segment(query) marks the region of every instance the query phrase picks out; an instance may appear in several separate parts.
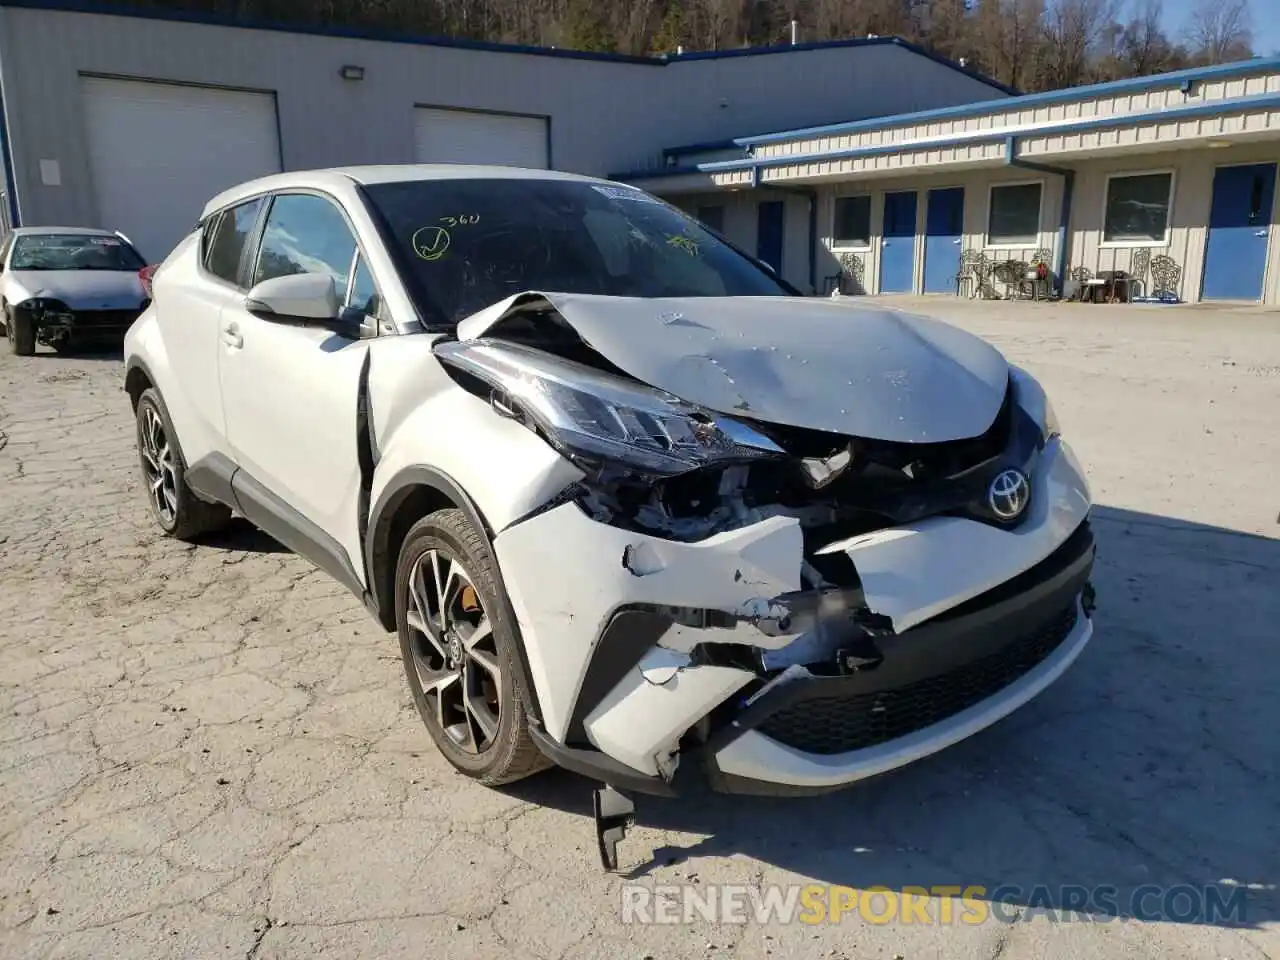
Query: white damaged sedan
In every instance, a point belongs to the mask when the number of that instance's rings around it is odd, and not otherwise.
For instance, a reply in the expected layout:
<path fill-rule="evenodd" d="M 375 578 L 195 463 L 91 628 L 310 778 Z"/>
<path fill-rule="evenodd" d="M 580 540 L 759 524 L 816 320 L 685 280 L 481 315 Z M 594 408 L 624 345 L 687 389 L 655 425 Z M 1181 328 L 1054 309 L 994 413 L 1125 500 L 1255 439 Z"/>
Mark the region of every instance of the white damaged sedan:
<path fill-rule="evenodd" d="M 835 789 L 943 749 L 1006 716 L 1060 677 L 1091 638 L 1090 490 L 1038 383 L 982 340 L 940 322 L 854 302 L 801 297 L 763 266 L 669 205 L 624 184 L 507 167 L 364 167 L 285 174 L 245 184 L 210 201 L 199 224 L 153 275 L 153 302 L 127 335 L 127 389 L 137 415 L 139 459 L 151 510 L 165 533 L 191 539 L 239 513 L 346 584 L 399 639 L 409 687 L 429 733 L 455 768 L 490 785 L 513 781 L 555 762 L 608 785 L 596 794 L 597 823 L 606 864 L 631 810 L 626 792 L 673 794 L 693 775 L 728 793 L 801 793 Z"/>

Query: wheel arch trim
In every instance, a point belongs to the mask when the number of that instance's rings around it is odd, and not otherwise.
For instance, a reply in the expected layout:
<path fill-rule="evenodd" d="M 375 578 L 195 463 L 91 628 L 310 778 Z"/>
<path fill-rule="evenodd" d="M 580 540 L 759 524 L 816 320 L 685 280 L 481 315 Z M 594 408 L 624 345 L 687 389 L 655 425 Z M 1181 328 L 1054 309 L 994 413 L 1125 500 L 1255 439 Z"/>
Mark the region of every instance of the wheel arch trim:
<path fill-rule="evenodd" d="M 386 630 L 396 632 L 394 574 L 397 558 L 393 553 L 390 537 L 399 510 L 416 491 L 427 489 L 463 513 L 467 520 L 481 533 L 498 569 L 497 588 L 501 614 L 515 634 L 517 656 L 514 665 L 518 690 L 533 722 L 541 723 L 541 714 L 518 621 L 506 589 L 493 545 L 494 531 L 474 502 L 460 485 L 445 472 L 428 466 L 412 465 L 403 468 L 391 477 L 382 488 L 370 511 L 364 548 L 372 611 Z"/>

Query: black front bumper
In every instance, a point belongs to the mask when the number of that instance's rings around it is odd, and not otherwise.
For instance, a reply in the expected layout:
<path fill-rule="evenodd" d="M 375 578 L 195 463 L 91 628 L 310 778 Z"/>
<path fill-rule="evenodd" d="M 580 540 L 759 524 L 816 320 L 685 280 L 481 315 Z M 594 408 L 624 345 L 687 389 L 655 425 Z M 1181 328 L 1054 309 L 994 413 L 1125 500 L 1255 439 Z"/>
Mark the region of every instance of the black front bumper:
<path fill-rule="evenodd" d="M 862 637 L 862 654 L 870 643 L 874 648 L 871 667 L 843 675 L 806 676 L 762 690 L 746 705 L 727 705 L 716 713 L 705 741 L 684 747 L 674 784 L 641 774 L 590 747 L 558 744 L 539 730 L 534 733 L 544 752 L 562 766 L 625 790 L 673 796 L 685 779 L 705 772 L 713 788 L 723 792 L 779 795 L 820 793 L 839 788 L 800 788 L 724 775 L 715 764 L 716 753 L 751 729 L 790 747 L 817 755 L 834 755 L 887 743 L 950 718 L 1007 688 L 1048 658 L 1070 635 L 1082 610 L 1089 617 L 1093 604 L 1089 580 L 1095 556 L 1095 541 L 1087 520 L 1050 557 L 1006 583 L 903 633 Z M 652 645 L 651 630 L 637 632 L 631 620 L 630 636 L 602 637 L 601 648 L 613 640 L 640 652 Z M 608 672 L 620 678 L 621 660 Z"/>
<path fill-rule="evenodd" d="M 122 337 L 141 314 L 141 309 L 122 310 L 78 310 L 56 311 L 48 310 L 35 315 L 37 338 L 46 343 L 64 339 L 100 339 Z"/>

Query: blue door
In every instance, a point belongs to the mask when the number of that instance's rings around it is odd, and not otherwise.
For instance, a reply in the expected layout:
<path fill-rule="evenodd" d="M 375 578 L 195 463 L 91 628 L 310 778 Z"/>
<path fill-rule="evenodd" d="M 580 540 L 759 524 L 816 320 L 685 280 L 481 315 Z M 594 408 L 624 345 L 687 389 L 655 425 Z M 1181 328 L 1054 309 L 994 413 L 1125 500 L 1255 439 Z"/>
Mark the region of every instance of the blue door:
<path fill-rule="evenodd" d="M 964 188 L 930 189 L 927 196 L 924 283 L 924 293 L 954 293 L 959 265 L 963 228 Z"/>
<path fill-rule="evenodd" d="M 1227 299 L 1256 301 L 1261 299 L 1276 176 L 1276 164 L 1257 164 L 1242 166 L 1219 167 L 1215 174 L 1202 288 L 1203 299 Z"/>
<path fill-rule="evenodd" d="M 895 192 L 884 194 L 884 218 L 880 271 L 880 293 L 910 293 L 913 289 L 917 199 L 916 192 Z"/>
<path fill-rule="evenodd" d="M 782 269 L 785 210 L 784 201 L 766 201 L 758 204 L 757 251 L 757 258 L 770 265 L 780 276 Z"/>

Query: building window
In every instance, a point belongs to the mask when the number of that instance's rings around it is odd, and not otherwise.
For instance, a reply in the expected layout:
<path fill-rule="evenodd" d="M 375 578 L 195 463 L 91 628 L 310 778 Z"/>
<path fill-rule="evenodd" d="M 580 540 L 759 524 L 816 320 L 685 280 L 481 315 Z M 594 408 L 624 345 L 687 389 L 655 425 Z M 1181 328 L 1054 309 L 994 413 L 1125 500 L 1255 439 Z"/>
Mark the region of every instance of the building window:
<path fill-rule="evenodd" d="M 695 217 L 704 225 L 715 232 L 723 234 L 725 209 L 723 205 L 697 206 Z"/>
<path fill-rule="evenodd" d="M 855 247 L 866 248 L 870 246 L 871 228 L 871 199 L 869 195 L 836 198 L 834 208 L 833 245 L 841 247 Z"/>
<path fill-rule="evenodd" d="M 1105 210 L 1103 242 L 1120 244 L 1137 243 L 1163 243 L 1167 240 L 1172 184 L 1172 173 L 1164 172 L 1146 174 L 1113 176 L 1108 179 Z"/>
<path fill-rule="evenodd" d="M 987 239 L 988 245 L 1013 246 L 1033 246 L 1038 242 L 1040 227 L 1040 218 L 1042 195 L 1042 184 L 1035 182 L 1010 185 L 992 186 L 990 193 Z"/>

